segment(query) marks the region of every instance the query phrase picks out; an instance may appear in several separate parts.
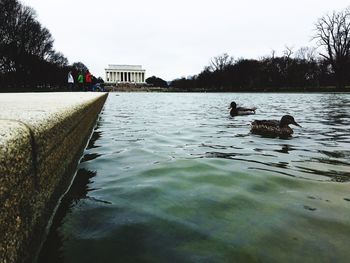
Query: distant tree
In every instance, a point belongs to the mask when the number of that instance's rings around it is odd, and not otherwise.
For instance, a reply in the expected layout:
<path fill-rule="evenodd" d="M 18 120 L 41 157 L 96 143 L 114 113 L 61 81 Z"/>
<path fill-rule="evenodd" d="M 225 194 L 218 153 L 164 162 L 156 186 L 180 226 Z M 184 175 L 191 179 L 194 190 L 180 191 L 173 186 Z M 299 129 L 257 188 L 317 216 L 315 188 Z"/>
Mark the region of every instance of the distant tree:
<path fill-rule="evenodd" d="M 276 55 L 276 51 L 272 49 L 271 52 L 271 58 L 274 59 Z"/>
<path fill-rule="evenodd" d="M 104 83 L 104 80 L 100 77 L 98 77 L 96 81 L 98 82 L 96 83 Z"/>
<path fill-rule="evenodd" d="M 48 29 L 42 26 L 36 17 L 35 11 L 31 8 L 23 5 L 17 0 L 0 0 L 0 89 L 3 90 L 9 89 L 28 90 L 32 90 L 38 87 L 50 87 L 64 84 L 66 79 L 64 73 L 67 60 L 61 53 L 54 51 L 53 46 L 53 39 Z"/>
<path fill-rule="evenodd" d="M 318 45 L 325 50 L 319 54 L 332 66 L 332 68 L 335 74 L 336 84 L 337 89 L 341 89 L 344 88 L 344 81 L 347 73 L 347 68 L 349 67 L 350 49 L 350 9 L 348 8 L 339 12 L 334 12 L 325 16 L 320 18 L 316 24 L 316 33 L 315 38 L 317 41 Z"/>
<path fill-rule="evenodd" d="M 86 72 L 88 69 L 88 67 L 84 64 L 81 62 L 76 62 L 72 64 L 72 67 L 78 72 Z"/>
<path fill-rule="evenodd" d="M 155 87 L 168 87 L 168 85 L 166 81 L 162 79 L 155 76 L 151 76 L 153 77 L 150 77 L 146 79 L 146 83 L 151 85 Z"/>
<path fill-rule="evenodd" d="M 255 90 L 261 88 L 261 64 L 259 61 L 251 59 L 242 59 L 238 60 L 234 67 L 235 69 L 235 75 L 237 76 L 235 80 L 236 84 L 238 84 L 239 89 L 246 90 Z"/>
<path fill-rule="evenodd" d="M 176 79 L 171 82 L 170 85 L 174 90 L 179 91 L 193 91 L 193 80 L 187 79 L 185 77 L 181 77 L 183 78 Z"/>
<path fill-rule="evenodd" d="M 233 65 L 234 61 L 234 58 L 230 56 L 226 53 L 223 54 L 218 56 L 217 56 L 211 59 L 210 63 L 209 68 L 211 71 L 222 71 L 227 67 Z"/>
<path fill-rule="evenodd" d="M 295 56 L 298 59 L 308 61 L 316 61 L 317 57 L 316 56 L 316 48 L 312 47 L 301 47 L 296 51 Z"/>
<path fill-rule="evenodd" d="M 293 47 L 285 46 L 285 50 L 283 52 L 284 57 L 287 57 L 285 58 L 290 59 L 293 53 L 294 53 L 293 51 Z"/>
<path fill-rule="evenodd" d="M 295 62 L 296 60 L 298 66 L 296 74 L 298 74 L 298 78 L 297 80 L 300 84 L 302 81 L 305 85 L 310 86 L 315 86 L 319 87 L 320 85 L 320 77 L 321 73 L 320 66 L 321 61 L 320 59 L 316 54 L 316 48 L 314 47 L 300 47 L 295 53 Z M 299 85 L 302 86 L 304 85 Z"/>
<path fill-rule="evenodd" d="M 58 66 L 63 67 L 67 66 L 68 64 L 68 59 L 60 52 L 51 52 L 48 58 L 48 61 Z"/>

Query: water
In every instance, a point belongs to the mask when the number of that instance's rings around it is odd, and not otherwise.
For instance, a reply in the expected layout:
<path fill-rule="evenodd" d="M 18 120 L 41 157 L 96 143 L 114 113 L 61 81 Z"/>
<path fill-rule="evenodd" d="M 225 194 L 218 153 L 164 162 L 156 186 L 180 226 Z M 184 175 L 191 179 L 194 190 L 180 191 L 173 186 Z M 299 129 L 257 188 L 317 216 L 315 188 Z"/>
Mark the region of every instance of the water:
<path fill-rule="evenodd" d="M 350 258 L 350 194 L 349 190 L 350 170 L 350 94 L 227 94 L 111 93 L 78 170 L 74 184 L 62 203 L 40 257 L 40 262 L 243 262 L 348 262 Z M 250 122 L 255 119 L 278 119 L 286 113 L 293 115 L 302 128 L 294 127 L 294 137 L 288 139 L 272 139 L 250 134 Z M 229 118 L 228 106 L 232 100 L 245 105 L 258 107 L 257 115 Z"/>

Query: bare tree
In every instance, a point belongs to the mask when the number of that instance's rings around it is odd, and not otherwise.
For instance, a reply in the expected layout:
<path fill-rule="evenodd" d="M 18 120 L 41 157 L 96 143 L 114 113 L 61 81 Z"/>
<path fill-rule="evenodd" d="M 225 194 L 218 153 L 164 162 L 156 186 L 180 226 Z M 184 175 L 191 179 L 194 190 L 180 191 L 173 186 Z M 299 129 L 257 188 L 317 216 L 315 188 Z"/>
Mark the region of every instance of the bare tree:
<path fill-rule="evenodd" d="M 314 38 L 316 39 L 319 46 L 324 48 L 324 51 L 319 54 L 331 65 L 335 75 L 336 79 L 336 85 L 338 90 L 344 88 L 344 79 L 346 72 L 347 67 L 349 63 L 350 53 L 350 9 L 348 8 L 339 12 L 334 12 L 325 16 L 320 18 L 316 24 L 316 34 Z"/>
<path fill-rule="evenodd" d="M 275 59 L 276 55 L 276 50 L 272 49 L 271 52 L 271 58 L 274 59 Z"/>
<path fill-rule="evenodd" d="M 65 82 L 64 72 L 68 62 L 62 53 L 56 52 L 53 48 L 54 40 L 49 30 L 41 25 L 37 18 L 35 10 L 22 4 L 19 0 L 0 0 L 0 87 L 0 91 L 12 87 L 20 89 L 35 89 L 38 85 L 47 84 L 60 85 Z"/>
<path fill-rule="evenodd" d="M 294 48 L 293 47 L 285 46 L 285 50 L 283 51 L 283 55 L 288 59 L 290 59 L 293 53 L 294 53 L 293 50 Z"/>
<path fill-rule="evenodd" d="M 234 61 L 234 58 L 230 56 L 226 53 L 223 54 L 218 56 L 217 56 L 211 59 L 209 68 L 210 68 L 211 71 L 222 71 L 228 66 L 233 65 Z"/>
<path fill-rule="evenodd" d="M 316 48 L 312 47 L 302 47 L 296 51 L 296 58 L 302 60 L 310 62 L 315 61 L 316 61 Z"/>

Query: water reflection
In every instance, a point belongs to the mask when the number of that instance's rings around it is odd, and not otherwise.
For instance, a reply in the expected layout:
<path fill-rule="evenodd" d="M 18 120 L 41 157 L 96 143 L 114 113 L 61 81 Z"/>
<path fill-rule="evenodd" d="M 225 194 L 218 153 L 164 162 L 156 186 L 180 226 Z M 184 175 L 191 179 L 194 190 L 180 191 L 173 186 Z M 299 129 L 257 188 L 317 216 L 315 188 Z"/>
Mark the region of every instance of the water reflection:
<path fill-rule="evenodd" d="M 350 151 L 345 150 L 343 151 L 331 151 L 333 152 L 329 151 L 323 150 L 319 150 L 317 151 L 327 156 L 334 158 L 348 158 L 350 161 Z"/>
<path fill-rule="evenodd" d="M 288 154 L 290 153 L 288 152 L 294 150 L 294 148 L 292 146 L 288 145 L 282 145 L 282 148 L 279 150 L 274 150 L 277 152 Z"/>
<path fill-rule="evenodd" d="M 238 100 L 258 106 L 257 115 L 229 118 L 227 110 L 217 106 L 232 100 L 229 94 L 126 94 L 110 94 L 105 110 L 79 167 L 74 193 L 68 193 L 53 227 L 40 262 L 54 262 L 59 258 L 66 262 L 109 262 L 116 257 L 121 262 L 230 262 L 234 259 L 243 262 L 288 262 L 292 253 L 294 261 L 306 262 L 325 261 L 346 261 L 350 256 L 348 248 L 350 237 L 348 184 L 350 177 L 349 125 L 350 95 L 312 94 L 236 94 Z M 281 115 L 291 113 L 303 125 L 303 129 L 295 129 L 293 137 L 287 140 L 250 135 L 250 123 L 255 119 L 280 119 Z"/>
<path fill-rule="evenodd" d="M 61 231 L 61 227 L 64 219 L 67 214 L 71 213 L 71 209 L 82 199 L 90 198 L 87 195 L 90 190 L 88 185 L 92 177 L 96 176 L 96 172 L 88 171 L 83 169 L 79 169 L 76 175 L 73 183 L 70 189 L 66 194 L 62 200 L 53 220 L 51 227 L 46 240 L 40 253 L 38 260 L 39 263 L 54 262 L 63 262 L 64 257 L 61 251 L 62 246 L 65 238 Z"/>
<path fill-rule="evenodd" d="M 95 130 L 92 135 L 89 142 L 88 143 L 87 147 L 85 148 L 88 150 L 94 148 L 100 147 L 101 146 L 95 145 L 95 142 L 101 137 L 102 133 L 101 131 Z M 98 129 L 98 126 L 95 128 Z"/>
<path fill-rule="evenodd" d="M 101 155 L 97 153 L 92 153 L 90 154 L 85 154 L 83 157 L 81 162 L 84 162 L 93 160 L 99 157 Z"/>
<path fill-rule="evenodd" d="M 350 181 L 350 172 L 338 171 L 334 170 L 330 170 L 324 171 L 325 170 L 311 168 L 300 166 L 296 166 L 299 170 L 305 173 L 308 173 L 317 175 L 321 175 L 327 177 L 328 177 L 332 180 L 330 181 L 339 182 L 346 182 Z"/>
<path fill-rule="evenodd" d="M 207 152 L 203 155 L 196 155 L 196 158 L 220 158 L 227 159 L 244 162 L 253 163 L 265 166 L 286 169 L 290 172 L 278 170 L 258 167 L 251 167 L 248 169 L 253 169 L 269 171 L 293 177 L 299 177 L 305 179 L 312 180 L 312 178 L 307 177 L 303 175 L 296 175 L 292 173 L 291 174 L 292 170 L 302 172 L 306 174 L 313 174 L 319 176 L 323 176 L 331 179 L 331 181 L 340 182 L 346 182 L 350 181 L 350 172 L 345 171 L 325 170 L 309 168 L 310 167 L 299 166 L 295 164 L 293 165 L 289 162 L 283 162 L 279 161 L 275 162 L 269 162 L 246 158 L 253 155 L 249 153 L 239 153 L 229 152 L 225 153 L 219 152 Z M 294 163 L 312 163 L 312 162 L 328 164 L 350 166 L 350 163 L 346 162 L 342 162 L 337 160 L 325 159 L 314 158 L 302 161 L 294 161 Z M 288 145 L 284 145 L 281 150 L 272 150 L 276 152 L 287 153 L 291 150 Z M 271 157 L 277 157 L 277 156 L 270 154 L 265 153 L 261 153 L 260 156 Z M 259 152 L 263 152 L 263 149 L 253 149 Z"/>
<path fill-rule="evenodd" d="M 345 125 L 349 125 L 349 121 L 350 115 L 349 111 L 350 105 L 350 99 L 340 94 L 334 94 L 327 96 L 322 96 L 320 100 L 323 110 L 319 111 L 316 115 L 320 117 L 320 122 L 328 126 L 333 126 L 337 127 Z"/>
<path fill-rule="evenodd" d="M 88 170 L 84 168 L 80 168 L 77 172 L 69 191 L 64 195 L 53 219 L 51 227 L 46 240 L 44 243 L 42 248 L 38 257 L 38 263 L 42 263 L 53 262 L 53 263 L 64 262 L 64 256 L 61 249 L 65 241 L 65 237 L 62 233 L 62 229 L 61 228 L 64 223 L 64 219 L 80 201 L 86 199 L 94 202 L 98 202 L 106 204 L 112 204 L 110 202 L 91 197 L 87 194 L 91 191 L 96 190 L 95 188 L 91 188 L 91 179 L 96 176 L 97 172 Z M 87 150 L 99 147 L 94 144 L 101 136 L 101 131 L 95 130 L 92 135 L 88 144 Z M 101 154 L 87 152 L 82 158 L 81 163 L 93 160 L 99 157 Z M 96 129 L 98 129 L 97 125 Z"/>

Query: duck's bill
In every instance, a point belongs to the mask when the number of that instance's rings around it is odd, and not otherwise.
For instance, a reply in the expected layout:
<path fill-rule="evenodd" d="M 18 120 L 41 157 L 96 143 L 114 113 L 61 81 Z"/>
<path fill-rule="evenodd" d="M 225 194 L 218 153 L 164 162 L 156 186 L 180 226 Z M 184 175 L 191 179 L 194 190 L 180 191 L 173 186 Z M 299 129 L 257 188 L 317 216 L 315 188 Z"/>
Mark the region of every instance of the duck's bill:
<path fill-rule="evenodd" d="M 299 127 L 303 127 L 302 126 L 295 122 L 293 124 Z"/>

